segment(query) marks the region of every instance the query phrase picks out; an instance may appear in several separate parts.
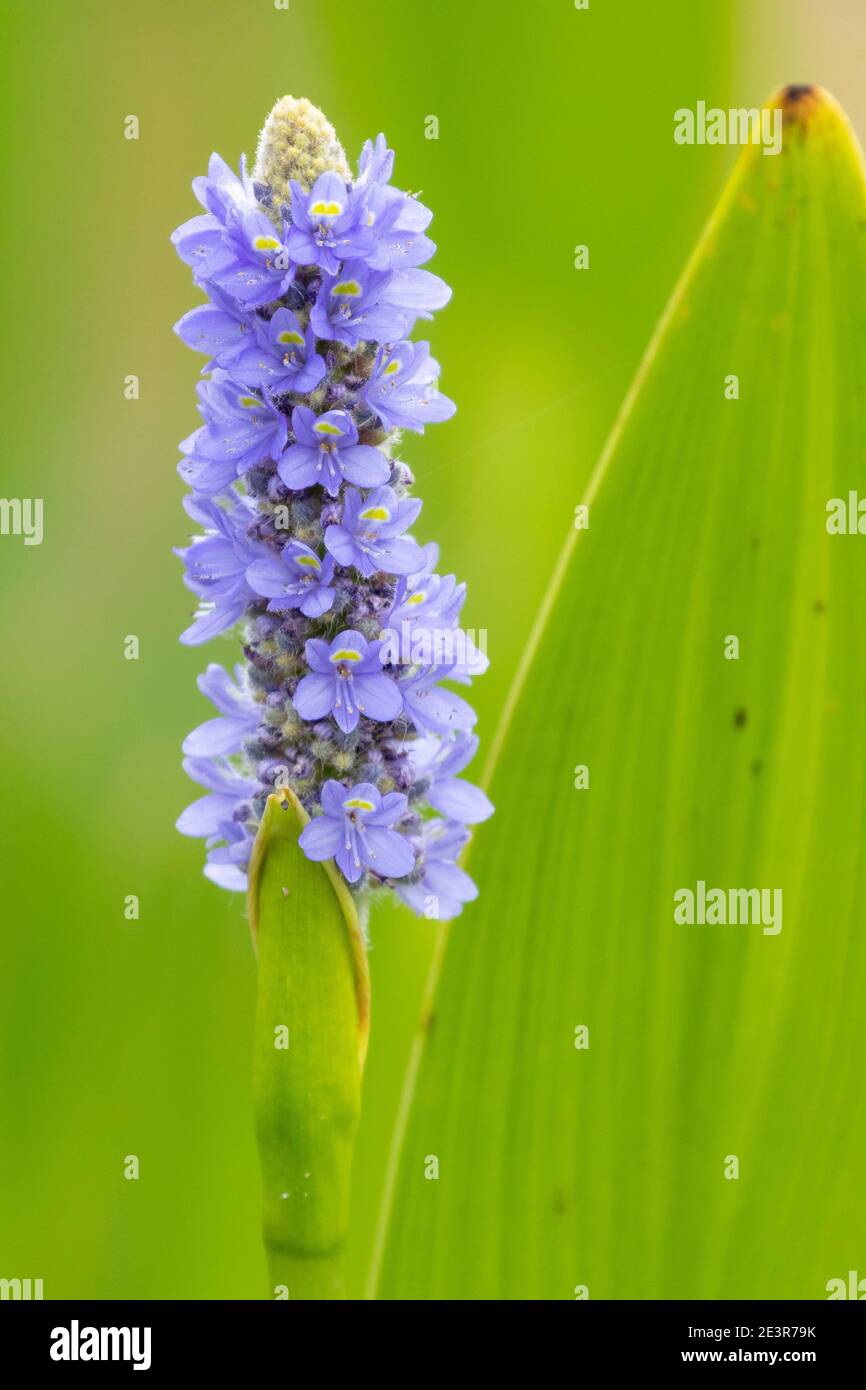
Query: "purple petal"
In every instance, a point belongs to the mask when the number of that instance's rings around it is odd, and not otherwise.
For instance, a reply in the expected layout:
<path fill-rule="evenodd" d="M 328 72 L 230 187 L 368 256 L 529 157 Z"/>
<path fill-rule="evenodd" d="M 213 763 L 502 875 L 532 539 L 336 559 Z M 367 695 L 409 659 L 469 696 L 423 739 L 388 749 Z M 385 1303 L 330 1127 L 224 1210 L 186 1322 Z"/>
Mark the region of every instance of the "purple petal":
<path fill-rule="evenodd" d="M 356 701 L 361 711 L 366 717 L 379 721 L 389 721 L 397 717 L 402 708 L 402 696 L 396 684 L 388 675 L 382 674 L 357 674 L 352 681 Z"/>
<path fill-rule="evenodd" d="M 219 717 L 207 721 L 189 734 L 181 746 L 186 755 L 194 757 L 209 757 L 238 752 L 243 739 L 250 731 L 250 724 L 247 720 L 230 717 Z"/>
<path fill-rule="evenodd" d="M 294 708 L 303 720 L 312 720 L 324 717 L 331 712 L 335 697 L 335 676 L 315 673 L 306 675 L 300 682 L 293 698 Z"/>
<path fill-rule="evenodd" d="M 372 826 L 367 823 L 364 833 L 358 837 L 361 855 L 368 867 L 381 876 L 386 877 L 402 877 L 411 872 L 415 863 L 415 855 L 407 838 L 398 832 L 380 826 Z"/>
<path fill-rule="evenodd" d="M 334 857 L 345 842 L 341 822 L 326 815 L 312 819 L 302 831 L 298 842 L 308 859 L 318 862 Z"/>
<path fill-rule="evenodd" d="M 312 589 L 303 599 L 298 606 L 304 615 L 311 618 L 317 618 L 329 611 L 333 604 L 335 593 L 333 589 L 320 585 Z"/>
<path fill-rule="evenodd" d="M 390 462 L 380 450 L 367 445 L 350 445 L 339 450 L 338 456 L 340 469 L 344 477 L 349 481 L 364 487 L 370 487 L 386 482 L 390 474 Z"/>
<path fill-rule="evenodd" d="M 357 882 L 363 873 L 363 865 L 355 862 L 352 851 L 345 848 L 345 843 L 336 856 L 336 861 L 347 880 L 351 883 Z"/>
<path fill-rule="evenodd" d="M 278 597 L 284 594 L 289 577 L 285 567 L 277 555 L 256 560 L 246 568 L 246 579 L 250 586 L 257 594 L 267 597 Z"/>
<path fill-rule="evenodd" d="M 220 820 L 224 819 L 231 804 L 226 798 L 215 794 L 211 794 L 198 799 L 185 809 L 176 822 L 176 828 L 183 834 L 191 836 L 209 836 L 217 834 Z"/>
<path fill-rule="evenodd" d="M 494 808 L 485 793 L 473 785 L 456 778 L 447 778 L 434 783 L 427 794 L 428 803 L 448 818 L 464 824 L 474 824 L 485 820 L 493 814 Z"/>
<path fill-rule="evenodd" d="M 312 485 L 318 480 L 317 468 L 318 460 L 318 451 L 305 445 L 296 445 L 289 448 L 280 460 L 278 466 L 278 473 L 285 486 L 294 490 L 299 490 Z"/>

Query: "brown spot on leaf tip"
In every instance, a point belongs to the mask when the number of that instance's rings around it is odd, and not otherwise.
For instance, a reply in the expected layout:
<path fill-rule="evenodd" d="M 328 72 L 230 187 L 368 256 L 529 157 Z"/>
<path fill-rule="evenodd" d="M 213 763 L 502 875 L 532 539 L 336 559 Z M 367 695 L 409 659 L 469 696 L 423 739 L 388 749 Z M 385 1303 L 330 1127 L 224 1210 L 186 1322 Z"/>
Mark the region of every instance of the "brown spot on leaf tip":
<path fill-rule="evenodd" d="M 792 84 L 785 88 L 782 93 L 782 101 L 785 106 L 793 106 L 816 95 L 816 88 L 811 84 Z"/>
<path fill-rule="evenodd" d="M 805 129 L 821 109 L 835 106 L 833 99 L 820 87 L 810 84 L 791 84 L 781 90 L 773 103 L 782 109 L 784 124 L 796 124 Z"/>

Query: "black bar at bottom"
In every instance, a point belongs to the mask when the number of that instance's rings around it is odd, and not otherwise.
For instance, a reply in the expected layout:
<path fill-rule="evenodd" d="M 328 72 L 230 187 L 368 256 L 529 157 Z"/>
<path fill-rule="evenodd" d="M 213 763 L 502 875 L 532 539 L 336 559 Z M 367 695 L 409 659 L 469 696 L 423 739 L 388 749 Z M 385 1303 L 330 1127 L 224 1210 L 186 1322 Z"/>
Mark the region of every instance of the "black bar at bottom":
<path fill-rule="evenodd" d="M 154 1377 L 186 1371 L 224 1376 L 237 1372 L 245 1382 L 272 1372 L 282 1375 L 301 1372 L 313 1348 L 318 1347 L 322 1370 L 332 1377 L 344 1356 L 348 1366 L 373 1368 L 376 1346 L 393 1373 L 427 1378 L 439 1358 L 446 1373 L 455 1369 L 457 1349 L 448 1338 L 450 1314 L 419 1304 L 420 1364 L 414 1365 L 405 1340 L 395 1363 L 397 1345 L 374 1340 L 393 1327 L 386 1308 L 381 1326 L 377 1307 L 368 1304 L 357 1326 L 347 1306 L 319 1305 L 319 1312 L 300 1302 L 11 1302 L 0 1303 L 0 1370 L 31 1371 L 98 1376 L 100 1367 Z M 464 1372 L 474 1363 L 492 1371 L 500 1357 L 527 1352 L 528 1343 L 547 1358 L 553 1348 L 542 1338 L 564 1336 L 574 1372 L 591 1369 L 665 1371 L 674 1367 L 761 1365 L 768 1367 L 810 1366 L 824 1373 L 845 1368 L 850 1376 L 863 1368 L 864 1316 L 835 1302 L 584 1302 L 571 1303 L 567 1316 L 552 1318 L 540 1336 L 535 1319 L 523 1330 L 519 1314 L 509 1313 L 506 1333 L 492 1342 L 480 1310 L 475 1323 L 460 1332 L 459 1360 Z M 327 1338 L 319 1343 L 309 1334 L 320 1317 Z M 396 1329 L 403 1337 L 408 1330 L 405 1310 Z"/>

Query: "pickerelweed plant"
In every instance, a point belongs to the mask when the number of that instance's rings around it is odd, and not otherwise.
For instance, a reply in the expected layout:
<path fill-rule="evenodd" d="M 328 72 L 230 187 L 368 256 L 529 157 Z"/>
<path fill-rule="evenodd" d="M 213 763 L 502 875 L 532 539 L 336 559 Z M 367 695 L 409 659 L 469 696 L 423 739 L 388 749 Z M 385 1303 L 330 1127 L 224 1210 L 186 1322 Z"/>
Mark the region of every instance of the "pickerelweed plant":
<path fill-rule="evenodd" d="M 475 712 L 445 681 L 467 684 L 485 669 L 487 659 L 459 624 L 466 586 L 437 573 L 438 548 L 419 544 L 411 533 L 423 505 L 411 492 L 413 474 L 398 456 L 402 432 L 449 419 L 456 406 L 437 389 L 438 368 L 426 342 L 408 338 L 416 321 L 447 303 L 451 290 L 423 266 L 436 248 L 425 232 L 432 215 L 417 198 L 390 185 L 393 157 L 382 135 L 364 145 L 355 180 L 331 126 L 310 103 L 286 97 L 274 108 L 261 135 L 253 177 L 234 173 L 216 153 L 193 188 L 205 211 L 177 229 L 172 241 L 210 301 L 186 314 L 175 327 L 185 343 L 209 357 L 198 392 L 203 425 L 183 443 L 180 474 L 191 490 L 184 507 L 202 530 L 183 551 L 186 584 L 199 599 L 199 610 L 180 640 L 195 646 L 239 625 L 244 659 L 232 674 L 211 663 L 198 682 L 218 712 L 185 739 L 185 769 L 207 792 L 180 815 L 178 829 L 207 840 L 206 876 L 226 889 L 245 890 L 253 845 L 270 793 L 289 787 L 310 819 L 299 840 L 310 861 L 335 860 L 358 902 L 365 903 L 371 891 L 390 888 L 419 914 L 447 920 L 477 893 L 457 861 L 472 825 L 493 811 L 484 793 L 459 777 L 476 752 Z"/>
<path fill-rule="evenodd" d="M 262 132 L 253 179 L 233 172 L 217 154 L 193 189 L 206 210 L 174 233 L 175 247 L 209 297 L 176 325 L 182 340 L 209 358 L 198 394 L 203 424 L 182 446 L 181 475 L 191 488 L 185 509 L 202 530 L 180 554 L 200 608 L 181 640 L 195 646 L 239 626 L 244 660 L 230 673 L 211 663 L 198 682 L 218 712 L 185 739 L 186 770 L 207 792 L 178 819 L 181 832 L 207 838 L 206 876 L 227 889 L 245 890 L 258 967 L 253 1090 L 263 1194 L 263 1230 L 274 1298 L 342 1298 L 351 1168 L 371 1007 L 363 921 L 373 891 L 394 891 L 421 916 L 450 920 L 477 891 L 458 861 L 472 825 L 493 812 L 485 793 L 459 777 L 477 750 L 474 710 L 445 681 L 467 684 L 486 668 L 486 657 L 459 624 L 466 586 L 436 572 L 438 552 L 411 535 L 422 502 L 411 495 L 412 473 L 398 455 L 401 432 L 450 418 L 456 407 L 437 390 L 438 369 L 426 342 L 408 339 L 414 324 L 451 297 L 445 282 L 421 267 L 436 249 L 425 233 L 431 214 L 416 198 L 389 185 L 393 156 L 382 135 L 365 145 L 354 181 L 332 127 L 310 103 L 286 97 L 275 106 Z"/>

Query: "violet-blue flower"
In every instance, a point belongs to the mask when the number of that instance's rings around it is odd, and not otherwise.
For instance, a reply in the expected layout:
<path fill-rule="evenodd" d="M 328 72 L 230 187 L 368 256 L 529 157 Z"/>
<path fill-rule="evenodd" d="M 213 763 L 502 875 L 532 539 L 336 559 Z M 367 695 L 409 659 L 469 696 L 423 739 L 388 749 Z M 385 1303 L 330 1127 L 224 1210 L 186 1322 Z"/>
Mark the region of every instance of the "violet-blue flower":
<path fill-rule="evenodd" d="M 290 540 L 279 553 L 272 552 L 264 558 L 256 559 L 245 572 L 247 581 L 256 594 L 269 598 L 268 612 L 278 612 L 297 607 L 306 617 L 319 618 L 329 611 L 334 601 L 335 591 L 331 585 L 335 567 L 333 558 L 328 554 L 321 560 L 312 548 L 296 540 Z"/>
<path fill-rule="evenodd" d="M 469 839 L 469 832 L 460 824 L 438 820 L 426 822 L 418 842 L 418 865 L 413 882 L 395 884 L 397 895 L 419 915 L 435 920 L 449 921 L 460 914 L 464 905 L 478 897 L 478 889 L 471 877 L 460 867 L 458 860 Z"/>
<path fill-rule="evenodd" d="M 331 713 L 343 733 L 353 732 L 362 716 L 380 722 L 391 722 L 399 715 L 402 705 L 401 695 L 395 680 L 383 671 L 380 655 L 381 641 L 368 642 L 360 632 L 346 629 L 331 640 L 330 644 L 320 639 L 308 639 L 305 648 L 305 659 L 310 671 L 299 683 L 293 701 L 295 709 L 304 721 L 319 720 Z"/>
<path fill-rule="evenodd" d="M 376 486 L 390 476 L 389 461 L 379 449 L 358 443 L 358 428 L 352 416 L 344 410 L 332 410 L 318 416 L 308 406 L 298 405 L 292 413 L 292 428 L 296 443 L 288 448 L 278 464 L 279 475 L 286 487 L 298 490 L 319 484 L 333 496 L 337 495 L 344 480 L 366 487 Z"/>
<path fill-rule="evenodd" d="M 391 288 L 393 277 L 387 270 L 374 271 L 361 261 L 346 262 L 338 273 L 325 275 L 311 312 L 311 323 L 318 337 L 353 346 L 366 341 L 389 342 L 400 339 L 407 330 L 407 315 L 393 305 L 384 302 L 383 297 Z"/>
<path fill-rule="evenodd" d="M 334 779 L 324 784 L 321 796 L 322 815 L 310 821 L 301 834 L 299 842 L 308 858 L 319 861 L 333 857 L 350 883 L 356 883 L 366 868 L 383 878 L 401 878 L 411 872 L 415 863 L 415 856 L 407 839 L 391 828 L 405 813 L 408 805 L 406 795 L 390 792 L 383 797 L 374 784 L 360 783 L 348 789 Z"/>
<path fill-rule="evenodd" d="M 288 425 L 284 415 L 272 404 L 221 371 L 213 374 L 212 379 L 199 385 L 199 409 L 206 423 L 181 446 L 191 461 L 213 465 L 234 466 L 235 473 L 239 475 L 257 464 L 280 458 L 287 439 Z"/>
<path fill-rule="evenodd" d="M 246 571 L 264 552 L 263 547 L 247 540 L 247 532 L 255 515 L 246 499 L 235 496 L 224 508 L 209 498 L 192 495 L 183 503 L 191 518 L 206 528 L 205 533 L 194 538 L 190 546 L 177 551 L 185 563 L 184 582 L 200 599 L 199 609 L 192 624 L 181 634 L 181 641 L 188 645 L 197 645 L 223 632 L 239 620 L 255 593 L 247 581 Z"/>
<path fill-rule="evenodd" d="M 218 716 L 207 721 L 189 734 L 183 744 L 183 752 L 189 756 L 199 758 L 216 757 L 239 753 L 244 739 L 252 734 L 258 723 L 261 712 L 244 685 L 244 671 L 240 665 L 235 666 L 235 681 L 218 663 L 210 663 L 198 680 L 199 691 L 210 700 L 219 712 Z"/>
<path fill-rule="evenodd" d="M 314 334 L 309 324 L 304 328 L 294 313 L 286 308 L 279 308 L 268 321 L 258 317 L 254 321 L 255 344 L 248 346 L 236 357 L 232 367 L 233 375 L 247 386 L 265 388 L 272 394 L 293 391 L 297 393 L 309 392 L 321 381 L 326 371 L 325 361 L 316 351 Z"/>
<path fill-rule="evenodd" d="M 326 548 L 344 569 L 353 567 L 367 578 L 378 572 L 390 574 L 409 574 L 418 569 L 422 561 L 421 552 L 416 542 L 402 535 L 414 523 L 422 507 L 421 499 L 397 497 L 393 489 L 387 485 L 373 489 L 365 498 L 357 488 L 345 489 L 341 522 L 327 527 L 324 536 Z"/>
<path fill-rule="evenodd" d="M 287 248 L 264 212 L 258 209 L 232 214 L 228 217 L 223 237 L 228 255 L 227 262 L 210 267 L 209 278 L 249 309 L 271 303 L 285 293 L 294 278 L 294 267 Z"/>
<path fill-rule="evenodd" d="M 371 252 L 375 245 L 373 234 L 361 221 L 364 208 L 359 198 L 350 194 L 342 178 L 336 172 L 326 172 L 318 178 L 308 194 L 296 180 L 291 180 L 291 228 L 286 235 L 286 243 L 289 254 L 298 263 L 318 266 L 330 274 L 337 274 L 344 261 Z"/>
<path fill-rule="evenodd" d="M 401 341 L 388 348 L 380 348 L 369 380 L 362 393 L 363 399 L 387 428 L 406 428 L 423 434 L 425 424 L 447 420 L 455 413 L 456 407 L 452 401 L 438 390 L 439 366 L 431 356 L 428 342 Z"/>
<path fill-rule="evenodd" d="M 214 283 L 207 288 L 211 301 L 188 312 L 174 325 L 174 330 L 185 344 L 197 351 L 213 355 L 205 370 L 215 367 L 228 368 L 249 343 L 251 328 L 247 312 L 229 296 L 224 294 Z"/>

